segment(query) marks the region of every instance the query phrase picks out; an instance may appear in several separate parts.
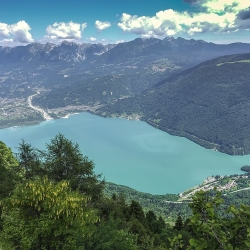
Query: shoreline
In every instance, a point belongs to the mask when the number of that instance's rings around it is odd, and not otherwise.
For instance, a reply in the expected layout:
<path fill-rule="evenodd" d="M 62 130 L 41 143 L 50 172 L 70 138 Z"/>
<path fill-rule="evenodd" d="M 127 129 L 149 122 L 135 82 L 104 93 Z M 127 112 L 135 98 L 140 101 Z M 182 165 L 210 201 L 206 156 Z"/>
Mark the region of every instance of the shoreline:
<path fill-rule="evenodd" d="M 64 119 L 68 119 L 70 116 L 80 114 L 76 112 L 77 113 L 70 113 L 62 117 L 59 117 L 60 120 L 61 118 Z"/>
<path fill-rule="evenodd" d="M 69 118 L 69 116 L 76 114 L 84 113 L 82 112 L 78 113 L 74 112 L 73 114 L 73 112 L 69 114 L 68 114 L 63 117 L 58 117 L 58 119 L 65 119 Z M 23 127 L 26 125 L 22 126 L 15 126 L 9 127 L 6 129 L 18 129 Z M 48 121 L 49 120 L 45 121 L 47 124 Z M 86 112 L 90 114 L 92 113 L 88 112 Z M 239 191 L 241 190 L 237 191 L 237 192 L 241 192 Z M 93 114 L 96 115 L 98 114 Z M 98 116 L 100 116 L 99 114 Z M 186 189 L 185 191 L 187 191 Z M 123 118 L 124 120 L 124 117 Z M 53 124 L 53 121 L 52 122 Z M 179 201 L 178 202 L 179 204 Z"/>
<path fill-rule="evenodd" d="M 236 148 L 233 146 L 234 151 L 229 151 L 229 147 L 228 150 L 222 150 L 220 149 L 224 146 L 211 142 L 210 142 L 196 136 L 186 132 L 187 131 L 181 131 L 161 126 L 150 120 L 144 119 L 143 120 L 142 116 L 136 115 L 124 115 L 106 114 L 106 112 L 90 112 L 92 113 L 99 116 L 107 118 L 116 118 L 129 120 L 140 121 L 146 122 L 149 125 L 153 127 L 169 134 L 173 136 L 177 136 L 180 137 L 185 138 L 204 148 L 208 149 L 228 155 L 235 156 L 240 156 L 249 155 L 250 153 L 246 153 L 244 149 L 242 148 Z"/>
<path fill-rule="evenodd" d="M 64 113 L 62 116 L 55 114 L 55 117 L 53 118 L 43 109 L 32 105 L 32 98 L 37 95 L 41 93 L 37 89 L 37 93 L 30 96 L 29 96 L 27 101 L 29 105 L 29 107 L 41 113 L 43 117 L 44 121 L 47 121 L 59 119 L 67 119 L 72 115 L 79 114 L 84 112 L 88 112 L 94 115 L 97 115 L 104 118 L 117 118 L 121 119 L 137 121 L 141 121 L 145 122 L 155 128 L 174 136 L 182 137 L 187 139 L 204 148 L 208 149 L 229 155 L 234 156 L 240 156 L 249 155 L 250 153 L 246 154 L 243 148 L 235 148 L 234 146 L 234 152 L 230 152 L 222 150 L 220 150 L 222 145 L 221 145 L 207 141 L 184 131 L 177 131 L 167 128 L 165 128 L 156 124 L 152 121 L 148 120 L 144 120 L 141 115 L 135 114 L 137 115 L 111 115 L 104 113 L 99 112 L 95 110 L 88 109 L 84 110 L 79 110 L 79 112 L 75 112 L 75 110 L 72 112 L 69 111 Z M 23 127 L 27 125 L 23 124 L 19 125 L 18 124 L 13 126 L 0 128 L 3 129 L 17 126 L 19 127 Z M 33 125 L 40 124 L 40 122 L 36 122 L 38 123 L 32 124 Z M 236 151 L 238 150 L 242 151 L 240 152 Z"/>

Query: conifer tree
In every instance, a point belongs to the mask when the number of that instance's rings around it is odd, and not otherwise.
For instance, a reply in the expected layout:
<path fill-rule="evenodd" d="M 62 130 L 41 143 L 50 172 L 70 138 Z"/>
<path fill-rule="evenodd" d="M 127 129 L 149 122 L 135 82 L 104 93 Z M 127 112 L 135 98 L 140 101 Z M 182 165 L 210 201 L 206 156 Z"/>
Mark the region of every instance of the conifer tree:
<path fill-rule="evenodd" d="M 93 170 L 94 168 L 94 163 L 89 160 L 87 156 L 83 156 L 79 148 L 79 145 L 67 139 L 61 134 L 59 134 L 48 144 L 46 144 L 46 150 L 42 152 L 42 157 L 44 160 L 44 168 L 49 178 L 57 182 L 64 180 L 69 180 L 70 186 L 73 190 L 78 190 L 82 193 L 89 195 L 95 200 L 100 198 L 104 186 L 104 182 L 100 180 L 101 175 L 96 175 Z"/>
<path fill-rule="evenodd" d="M 183 229 L 183 221 L 181 216 L 179 215 L 177 218 L 176 223 L 175 221 L 174 229 L 178 230 L 179 231 Z"/>

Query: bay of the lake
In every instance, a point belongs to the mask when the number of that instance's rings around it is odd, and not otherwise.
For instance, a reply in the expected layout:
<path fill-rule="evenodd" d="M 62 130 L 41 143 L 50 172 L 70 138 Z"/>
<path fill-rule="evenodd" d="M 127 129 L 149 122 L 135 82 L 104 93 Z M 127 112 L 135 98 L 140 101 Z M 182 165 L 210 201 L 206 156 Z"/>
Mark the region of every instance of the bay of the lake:
<path fill-rule="evenodd" d="M 0 139 L 15 151 L 22 138 L 27 142 L 40 149 L 44 149 L 46 144 L 59 133 L 63 134 L 66 138 L 78 143 L 83 154 L 88 156 L 95 164 L 95 173 L 102 173 L 107 181 L 128 186 L 137 190 L 154 194 L 179 193 L 185 190 L 201 183 L 206 177 L 214 175 L 226 175 L 243 173 L 239 169 L 244 165 L 249 165 L 250 161 L 250 155 L 242 156 L 232 156 L 204 148 L 184 138 L 170 135 L 165 132 L 156 129 L 144 122 L 138 121 L 129 121 L 124 119 L 114 118 L 105 118 L 87 113 L 80 113 L 69 117 L 68 119 L 61 119 L 44 122 L 38 125 L 18 128 L 9 128 L 0 130 Z"/>

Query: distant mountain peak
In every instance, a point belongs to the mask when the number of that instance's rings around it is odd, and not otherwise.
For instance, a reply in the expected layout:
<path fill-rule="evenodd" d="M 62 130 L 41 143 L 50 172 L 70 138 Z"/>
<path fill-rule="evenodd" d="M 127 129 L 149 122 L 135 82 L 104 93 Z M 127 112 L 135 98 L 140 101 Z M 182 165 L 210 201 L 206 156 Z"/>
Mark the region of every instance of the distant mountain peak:
<path fill-rule="evenodd" d="M 97 44 L 85 43 L 79 44 L 75 42 L 71 41 L 64 40 L 61 44 L 57 45 L 52 43 L 43 44 L 35 42 L 36 43 L 31 43 L 25 46 L 9 47 L 0 47 L 0 64 L 5 63 L 9 63 L 28 62 L 37 60 L 40 61 L 57 61 L 78 62 L 83 61 L 92 56 L 100 55 L 106 52 L 117 45 L 109 45 Z"/>
<path fill-rule="evenodd" d="M 82 45 L 77 43 L 76 42 L 64 40 L 65 41 L 61 41 L 63 42 L 58 46 L 64 46 L 62 45 L 71 46 L 77 46 Z"/>
<path fill-rule="evenodd" d="M 173 37 L 166 37 L 162 40 L 168 41 L 172 41 L 176 39 Z"/>
<path fill-rule="evenodd" d="M 136 62 L 141 63 L 148 55 L 151 58 L 163 58 L 170 61 L 175 60 L 178 54 L 181 59 L 183 54 L 185 58 L 181 63 L 181 67 L 187 65 L 192 66 L 188 61 L 193 61 L 199 51 L 201 53 L 198 57 L 198 62 L 218 56 L 230 54 L 249 52 L 249 44 L 237 43 L 226 45 L 220 45 L 200 40 L 169 37 L 162 39 L 151 37 L 149 38 L 137 38 L 131 41 L 117 44 L 112 44 L 104 45 L 100 43 L 96 44 L 86 43 L 79 44 L 72 41 L 64 40 L 61 44 L 57 45 L 50 43 L 42 44 L 35 42 L 26 46 L 8 47 L 0 47 L 0 64 L 24 62 L 42 61 L 57 62 L 63 61 L 70 62 L 80 62 L 93 59 L 93 62 L 110 64 L 115 63 L 122 63 L 126 61 L 127 65 Z M 100 61 L 96 58 L 100 56 Z M 178 63 L 182 60 L 178 59 Z"/>

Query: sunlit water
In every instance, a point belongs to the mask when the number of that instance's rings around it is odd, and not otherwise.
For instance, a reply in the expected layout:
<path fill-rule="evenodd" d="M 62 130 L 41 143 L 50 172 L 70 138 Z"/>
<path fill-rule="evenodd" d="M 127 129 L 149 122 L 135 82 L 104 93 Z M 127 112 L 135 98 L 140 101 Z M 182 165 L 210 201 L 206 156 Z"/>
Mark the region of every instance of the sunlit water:
<path fill-rule="evenodd" d="M 102 173 L 106 180 L 112 182 L 128 186 L 144 192 L 148 192 L 154 194 L 179 193 L 191 187 L 201 183 L 207 177 L 213 175 L 225 175 L 242 173 L 239 167 L 250 164 L 250 155 L 244 156 L 231 156 L 211 150 L 206 149 L 184 138 L 172 136 L 149 125 L 144 122 L 138 121 L 129 121 L 124 119 L 112 118 L 104 118 L 87 113 L 80 113 L 82 114 L 73 115 L 66 119 L 61 119 L 53 121 L 47 121 L 35 126 L 16 128 L 0 129 L 0 139 L 15 151 L 22 138 L 27 142 L 40 149 L 44 149 L 46 144 L 57 134 L 61 133 L 74 142 L 78 143 L 83 154 L 88 156 L 95 164 L 95 169 L 96 173 Z"/>

